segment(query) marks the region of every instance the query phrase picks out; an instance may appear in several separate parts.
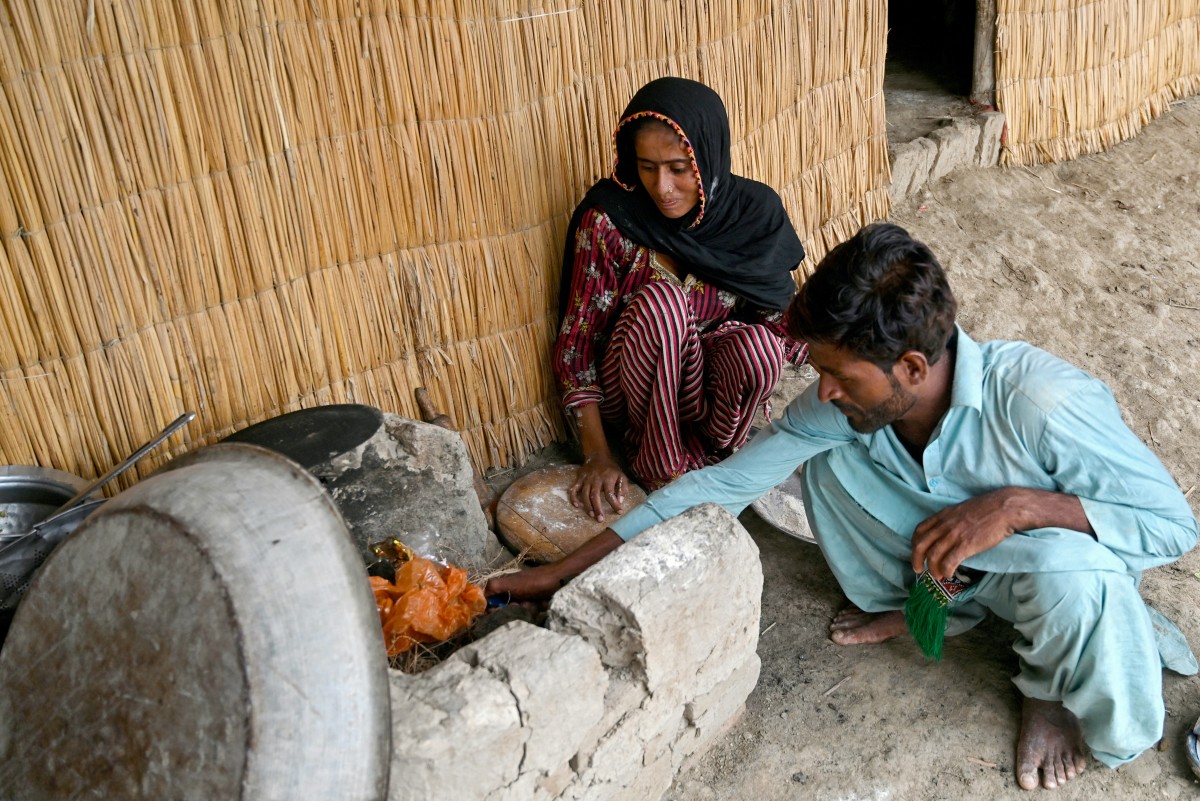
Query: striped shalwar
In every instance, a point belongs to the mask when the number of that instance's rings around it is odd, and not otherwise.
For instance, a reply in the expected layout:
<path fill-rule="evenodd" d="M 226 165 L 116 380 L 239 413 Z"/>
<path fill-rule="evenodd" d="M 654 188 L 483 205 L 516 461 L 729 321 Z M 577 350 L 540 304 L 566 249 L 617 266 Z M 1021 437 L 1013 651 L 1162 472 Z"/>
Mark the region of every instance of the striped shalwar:
<path fill-rule="evenodd" d="M 750 323 L 744 320 L 741 298 L 690 276 L 682 280 L 660 264 L 655 252 L 624 237 L 600 209 L 586 212 L 577 231 L 570 294 L 554 352 L 553 366 L 566 410 L 597 402 L 606 427 L 623 438 L 623 453 L 635 478 L 650 489 L 665 485 L 686 472 L 719 461 L 746 442 L 756 410 L 765 407 L 779 379 L 784 360 L 802 363 L 807 349 L 785 335 L 780 312 L 750 311 Z"/>

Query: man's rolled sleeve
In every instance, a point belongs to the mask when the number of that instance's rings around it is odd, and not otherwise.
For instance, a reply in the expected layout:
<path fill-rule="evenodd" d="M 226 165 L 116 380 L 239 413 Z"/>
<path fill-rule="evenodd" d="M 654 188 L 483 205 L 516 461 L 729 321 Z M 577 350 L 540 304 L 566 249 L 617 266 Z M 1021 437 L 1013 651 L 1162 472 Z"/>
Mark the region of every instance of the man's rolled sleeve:
<path fill-rule="evenodd" d="M 1098 541 L 1120 556 L 1132 569 L 1141 570 L 1174 561 L 1197 543 L 1197 521 L 1177 484 L 1148 447 L 1123 422 L 1113 396 L 1102 383 L 1097 382 L 1060 404 L 1049 417 L 1039 448 L 1062 492 L 1078 496 Z"/>
<path fill-rule="evenodd" d="M 650 495 L 647 501 L 618 520 L 611 527 L 624 541 L 631 539 L 649 527 L 703 503 L 718 503 L 736 517 L 753 501 L 782 482 L 801 464 L 819 453 L 850 441 L 853 435 L 841 414 L 828 405 L 818 402 L 814 385 L 789 404 L 782 417 L 761 431 L 744 447 L 720 463 L 689 473 Z"/>

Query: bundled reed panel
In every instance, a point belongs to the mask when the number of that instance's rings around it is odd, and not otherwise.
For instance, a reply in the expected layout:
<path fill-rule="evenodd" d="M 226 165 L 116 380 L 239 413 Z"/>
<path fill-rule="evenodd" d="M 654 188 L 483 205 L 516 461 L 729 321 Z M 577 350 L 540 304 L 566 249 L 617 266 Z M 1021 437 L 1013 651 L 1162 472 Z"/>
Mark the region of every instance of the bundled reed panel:
<path fill-rule="evenodd" d="M 163 459 L 274 415 L 320 404 L 357 401 L 415 418 L 418 385 L 461 427 L 472 457 L 482 468 L 515 464 L 564 433 L 549 367 L 562 243 L 569 214 L 587 186 L 611 169 L 611 128 L 630 95 L 647 80 L 669 73 L 704 80 L 723 94 L 732 116 L 735 170 L 778 188 L 814 260 L 866 221 L 886 216 L 888 169 L 881 88 L 887 19 L 885 0 L 722 0 L 701 4 L 636 0 L 516 2 L 489 0 L 237 0 L 94 2 L 14 0 L 0 10 L 0 463 L 37 463 L 94 477 L 188 408 L 200 419 L 139 467 L 143 475 Z"/>
<path fill-rule="evenodd" d="M 1200 92 L 1200 0 L 997 0 L 996 98 L 998 108 L 1006 114 L 1007 135 L 1002 154 L 1002 163 L 1028 164 L 1060 161 L 1103 150 L 1136 134 L 1149 121 L 1166 112 L 1174 101 Z"/>

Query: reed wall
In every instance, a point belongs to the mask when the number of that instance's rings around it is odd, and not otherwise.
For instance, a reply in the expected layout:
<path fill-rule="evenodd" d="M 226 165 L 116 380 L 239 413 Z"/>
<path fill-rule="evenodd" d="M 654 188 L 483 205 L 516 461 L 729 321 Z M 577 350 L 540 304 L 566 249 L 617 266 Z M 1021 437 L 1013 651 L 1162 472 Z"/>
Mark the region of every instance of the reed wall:
<path fill-rule="evenodd" d="M 996 92 L 998 109 L 1005 113 L 1008 125 L 1002 163 L 1029 164 L 1064 160 L 1104 150 L 1136 134 L 1149 121 L 1167 111 L 1171 102 L 1200 92 L 1200 0 L 997 0 Z"/>
<path fill-rule="evenodd" d="M 187 409 L 199 419 L 139 467 L 142 475 L 166 458 L 277 414 L 319 404 L 357 401 L 418 418 L 412 390 L 421 385 L 461 428 L 477 467 L 515 464 L 563 433 L 549 366 L 561 246 L 570 212 L 587 185 L 610 170 L 612 126 L 628 98 L 643 82 L 667 73 L 693 77 L 715 86 L 731 109 L 735 170 L 778 188 L 814 260 L 866 221 L 886 216 L 888 173 L 882 93 L 886 16 L 885 0 L 719 0 L 703 3 L 651 0 L 508 2 L 504 0 L 197 0 L 4 0 L 0 13 L 0 464 L 42 464 L 94 477 Z"/>

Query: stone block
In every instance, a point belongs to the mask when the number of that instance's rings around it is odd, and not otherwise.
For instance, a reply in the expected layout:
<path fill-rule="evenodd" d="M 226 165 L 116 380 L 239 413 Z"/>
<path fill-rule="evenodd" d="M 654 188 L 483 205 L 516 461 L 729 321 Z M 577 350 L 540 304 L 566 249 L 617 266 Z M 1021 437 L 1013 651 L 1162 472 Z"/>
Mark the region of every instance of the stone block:
<path fill-rule="evenodd" d="M 421 675 L 391 672 L 392 750 L 390 801 L 413 798 L 498 799 L 533 799 L 540 778 L 560 773 L 602 715 L 607 680 L 596 653 L 582 641 L 519 622 L 507 625 Z"/>
<path fill-rule="evenodd" d="M 705 504 L 651 528 L 583 573 L 557 594 L 550 608 L 551 629 L 578 636 L 591 643 L 609 668 L 628 668 L 644 677 L 647 693 L 653 694 L 681 687 L 685 696 L 703 695 L 756 651 L 762 586 L 762 573 L 757 548 L 738 520 L 716 504 Z"/>
<path fill-rule="evenodd" d="M 955 169 L 964 166 L 974 166 L 976 162 L 979 137 L 979 125 L 974 120 L 957 118 L 949 125 L 938 129 L 931 133 L 929 138 L 937 147 L 937 154 L 930 169 L 929 182 L 940 180 Z"/>
<path fill-rule="evenodd" d="M 528 733 L 521 769 L 523 773 L 551 774 L 574 756 L 588 733 L 604 714 L 608 678 L 595 651 L 578 638 L 566 637 L 526 623 L 515 622 L 460 650 L 452 657 L 484 671 L 507 685 L 517 705 L 521 725 Z"/>
<path fill-rule="evenodd" d="M 390 675 L 392 720 L 392 753 L 388 801 L 407 801 L 414 798 L 484 799 L 493 790 L 516 781 L 529 732 L 522 728 L 518 708 L 506 684 L 460 661 L 449 660 L 424 674 L 413 676 L 393 671 Z"/>
<path fill-rule="evenodd" d="M 978 144 L 976 162 L 978 166 L 989 167 L 998 165 L 1002 137 L 1006 121 L 1003 112 L 989 111 L 979 114 L 978 119 L 980 127 L 980 136 Z"/>
<path fill-rule="evenodd" d="M 639 676 L 635 677 L 632 671 L 625 669 L 610 669 L 608 673 L 609 681 L 604 700 L 604 716 L 593 727 L 584 738 L 574 762 L 576 770 L 582 773 L 592 766 L 593 756 L 598 743 L 611 735 L 632 710 L 640 710 L 649 698 L 643 679 Z"/>
<path fill-rule="evenodd" d="M 518 622 L 507 624 L 422 676 L 392 675 L 393 747 L 391 799 L 420 797 L 491 801 L 655 801 L 667 790 L 677 767 L 676 746 L 683 739 L 690 755 L 711 744 L 721 726 L 721 714 L 737 714 L 758 674 L 757 642 L 762 577 L 757 548 L 737 520 L 717 505 L 703 505 L 651 529 L 595 565 L 558 593 L 551 607 L 551 631 Z"/>
<path fill-rule="evenodd" d="M 485 568 L 504 550 L 488 526 L 473 484 L 473 470 L 461 435 L 440 427 L 385 413 L 380 431 L 358 447 L 310 469 L 324 483 L 345 518 L 359 551 L 367 562 L 373 560 L 368 545 L 395 536 L 420 555 L 440 559 L 465 568 Z"/>
<path fill-rule="evenodd" d="M 693 755 L 703 754 L 724 734 L 737 718 L 744 707 L 745 700 L 756 685 L 759 677 L 761 664 L 758 655 L 754 656 L 728 676 L 721 684 L 685 705 L 684 718 L 686 724 L 673 747 L 674 766 L 677 771 L 685 768 Z"/>
<path fill-rule="evenodd" d="M 602 788 L 620 788 L 630 786 L 649 762 L 656 760 L 660 752 L 668 752 L 684 724 L 684 699 L 679 692 L 648 695 L 640 680 L 622 682 L 626 687 L 606 699 L 606 715 L 590 746 L 582 751 L 574 764 L 582 787 Z M 595 789 L 581 797 L 589 799 L 609 797 Z"/>
<path fill-rule="evenodd" d="M 688 702 L 685 707 L 685 718 L 692 727 L 705 728 L 713 718 L 728 718 L 735 707 L 730 705 L 730 697 L 746 698 L 757 684 L 761 668 L 761 661 L 756 653 L 744 663 L 728 675 L 726 679 L 707 693 Z"/>
<path fill-rule="evenodd" d="M 537 777 L 536 782 L 536 792 L 538 796 L 544 795 L 552 799 L 558 799 L 569 785 L 577 778 L 576 774 L 569 764 L 565 764 L 557 770 L 549 774 Z M 526 796 L 515 801 L 528 801 L 530 797 Z"/>
<path fill-rule="evenodd" d="M 559 801 L 560 791 L 550 792 L 542 786 L 543 777 L 533 773 L 521 773 L 517 780 L 510 784 L 497 788 L 482 799 L 468 799 L 460 797 L 457 801 Z"/>
<path fill-rule="evenodd" d="M 893 205 L 916 190 L 926 182 L 933 159 L 937 154 L 936 146 L 924 137 L 898 145 L 891 153 L 891 170 L 892 178 L 889 191 Z"/>
<path fill-rule="evenodd" d="M 610 797 L 611 801 L 659 801 L 670 787 L 674 776 L 671 756 L 668 750 L 659 754 L 656 759 L 644 766 L 631 783 L 623 787 Z"/>

